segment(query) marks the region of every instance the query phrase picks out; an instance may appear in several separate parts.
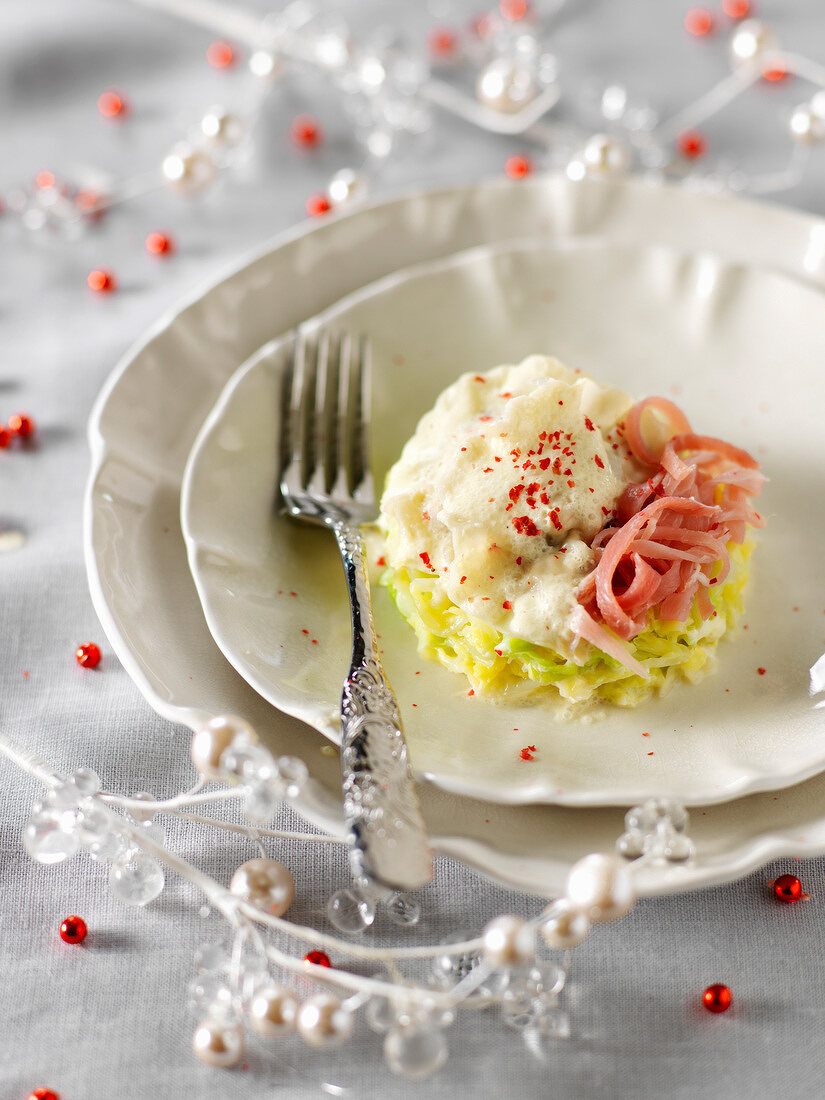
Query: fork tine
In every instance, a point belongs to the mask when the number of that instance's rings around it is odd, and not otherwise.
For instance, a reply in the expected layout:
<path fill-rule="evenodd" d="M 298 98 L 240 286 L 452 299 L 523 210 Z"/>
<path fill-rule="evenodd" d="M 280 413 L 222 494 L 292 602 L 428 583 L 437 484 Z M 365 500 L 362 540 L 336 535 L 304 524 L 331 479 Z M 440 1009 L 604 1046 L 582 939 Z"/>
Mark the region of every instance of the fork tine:
<path fill-rule="evenodd" d="M 290 464 L 287 473 L 297 476 L 298 484 L 304 486 L 313 461 L 309 452 L 308 422 L 314 396 L 314 376 L 311 349 L 305 336 L 299 332 L 296 337 L 293 355 L 292 380 L 290 403 Z"/>
<path fill-rule="evenodd" d="M 353 419 L 353 444 L 355 468 L 355 476 L 353 482 L 353 494 L 357 500 L 367 504 L 372 503 L 374 496 L 371 469 L 370 446 L 371 400 L 371 350 L 369 342 L 366 337 L 361 337 L 358 342 L 358 374 L 355 391 L 355 409 Z"/>
<path fill-rule="evenodd" d="M 351 490 L 352 455 L 350 426 L 352 355 L 352 337 L 347 331 L 340 337 L 338 364 L 337 423 L 336 474 L 334 492 L 337 498 L 349 497 Z"/>
<path fill-rule="evenodd" d="M 308 473 L 308 489 L 313 494 L 326 495 L 331 481 L 332 451 L 336 436 L 336 407 L 329 397 L 331 387 L 335 382 L 335 367 L 333 342 L 329 333 L 323 332 L 318 340 L 316 351 L 315 394 L 312 433 L 313 462 Z"/>

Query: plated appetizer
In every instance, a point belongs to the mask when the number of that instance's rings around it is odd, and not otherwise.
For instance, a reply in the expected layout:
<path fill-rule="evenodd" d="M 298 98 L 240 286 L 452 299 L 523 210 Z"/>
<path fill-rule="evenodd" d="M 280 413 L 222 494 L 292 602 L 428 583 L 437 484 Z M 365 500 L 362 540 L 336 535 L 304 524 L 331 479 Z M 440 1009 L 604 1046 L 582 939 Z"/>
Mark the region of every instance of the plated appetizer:
<path fill-rule="evenodd" d="M 764 525 L 750 500 L 759 495 L 764 479 L 751 455 L 719 439 L 694 433 L 682 411 L 666 398 L 654 397 L 635 402 L 623 391 L 600 384 L 548 357 L 533 355 L 516 365 L 459 377 L 423 418 L 388 476 L 379 517 L 386 541 L 385 579 L 402 614 L 415 631 L 421 652 L 469 678 L 469 692 L 519 698 L 538 694 L 576 704 L 600 701 L 631 707 L 682 677 L 695 682 L 712 667 L 715 647 L 741 611 L 753 529 Z"/>

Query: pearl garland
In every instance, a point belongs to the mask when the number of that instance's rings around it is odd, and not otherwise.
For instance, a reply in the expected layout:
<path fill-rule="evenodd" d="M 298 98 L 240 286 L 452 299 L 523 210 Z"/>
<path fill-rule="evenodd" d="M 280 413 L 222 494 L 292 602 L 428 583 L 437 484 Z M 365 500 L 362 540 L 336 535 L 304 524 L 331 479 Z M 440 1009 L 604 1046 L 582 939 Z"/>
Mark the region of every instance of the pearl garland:
<path fill-rule="evenodd" d="M 237 1065 L 245 1053 L 245 1045 L 243 1030 L 239 1024 L 220 1020 L 208 1020 L 201 1023 L 195 1031 L 192 1042 L 193 1051 L 198 1058 L 207 1065 L 220 1068 L 227 1068 Z"/>

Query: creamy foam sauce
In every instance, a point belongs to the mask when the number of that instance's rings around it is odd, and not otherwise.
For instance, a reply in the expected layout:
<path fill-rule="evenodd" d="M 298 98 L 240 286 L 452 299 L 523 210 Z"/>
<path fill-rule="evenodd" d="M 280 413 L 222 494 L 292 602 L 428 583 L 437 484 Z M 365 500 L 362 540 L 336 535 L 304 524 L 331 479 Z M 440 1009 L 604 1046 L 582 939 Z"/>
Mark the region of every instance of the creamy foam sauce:
<path fill-rule="evenodd" d="M 388 529 L 387 558 L 391 567 L 417 570 L 438 578 L 440 588 L 455 605 L 504 632 L 567 654 L 571 636 L 568 623 L 579 581 L 595 564 L 589 542 L 606 523 L 624 486 L 639 476 L 623 440 L 621 421 L 633 402 L 626 393 L 575 373 L 553 358 L 535 355 L 514 366 L 501 366 L 482 375 L 465 374 L 443 392 L 421 421 L 389 475 L 381 503 L 382 521 Z"/>

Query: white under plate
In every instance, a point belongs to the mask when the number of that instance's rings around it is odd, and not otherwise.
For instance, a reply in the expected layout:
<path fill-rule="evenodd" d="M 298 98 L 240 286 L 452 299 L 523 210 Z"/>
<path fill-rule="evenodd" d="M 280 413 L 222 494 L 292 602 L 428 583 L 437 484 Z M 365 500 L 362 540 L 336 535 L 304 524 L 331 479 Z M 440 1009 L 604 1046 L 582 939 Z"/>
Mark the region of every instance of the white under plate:
<path fill-rule="evenodd" d="M 777 273 L 663 249 L 576 242 L 563 247 L 522 243 L 486 248 L 395 274 L 341 301 L 317 320 L 331 330 L 368 334 L 372 345 L 374 474 L 379 487 L 420 417 L 458 374 L 518 361 L 531 352 L 546 353 L 637 396 L 674 394 L 697 432 L 724 438 L 761 456 L 770 480 L 759 507 L 770 518 L 754 558 L 744 631 L 720 644 L 717 674 L 633 709 L 606 707 L 594 721 L 562 720 L 548 706 L 510 706 L 468 694 L 467 680 L 418 655 L 414 636 L 384 589 L 373 584 L 375 618 L 388 673 L 398 695 L 415 772 L 456 793 L 503 803 L 556 802 L 571 805 L 623 805 L 659 795 L 698 805 L 790 784 L 825 768 L 825 716 L 810 705 L 807 672 L 822 651 L 822 607 L 807 597 L 819 586 L 825 519 L 816 505 L 825 453 L 820 426 L 824 405 L 825 317 L 820 293 Z M 272 704 L 340 741 L 339 700 L 351 645 L 345 583 L 332 534 L 298 525 L 273 510 L 284 343 L 276 341 L 246 364 L 229 382 L 193 448 L 184 481 L 181 518 L 192 571 L 211 632 L 229 661 Z M 530 762 L 520 756 L 525 745 L 535 746 Z"/>
<path fill-rule="evenodd" d="M 413 195 L 298 228 L 167 314 L 121 362 L 98 400 L 90 422 L 92 465 L 85 512 L 85 547 L 92 598 L 115 651 L 149 702 L 170 720 L 192 727 L 214 713 L 243 713 L 277 751 L 300 753 L 313 776 L 298 809 L 323 828 L 341 832 L 338 762 L 326 754 L 323 736 L 272 708 L 226 662 L 208 632 L 189 571 L 178 518 L 181 477 L 192 442 L 219 393 L 238 366 L 266 342 L 354 290 L 394 270 L 471 247 L 541 233 L 547 238 L 594 235 L 616 243 L 662 244 L 685 250 L 716 250 L 732 260 L 775 266 L 821 286 L 825 285 L 825 224 L 809 216 L 721 196 L 709 197 L 632 180 L 611 182 L 537 178 Z M 425 783 L 421 785 L 422 808 L 437 852 L 459 859 L 504 882 L 542 896 L 559 892 L 570 864 L 587 851 L 610 848 L 623 827 L 621 810 L 548 806 L 508 807 L 454 796 Z M 694 815 L 690 830 L 698 846 L 692 867 L 645 867 L 637 883 L 643 894 L 680 890 L 735 878 L 772 857 L 825 853 L 825 776 L 789 789 L 714 806 Z M 821 507 L 822 494 L 802 507 Z"/>

